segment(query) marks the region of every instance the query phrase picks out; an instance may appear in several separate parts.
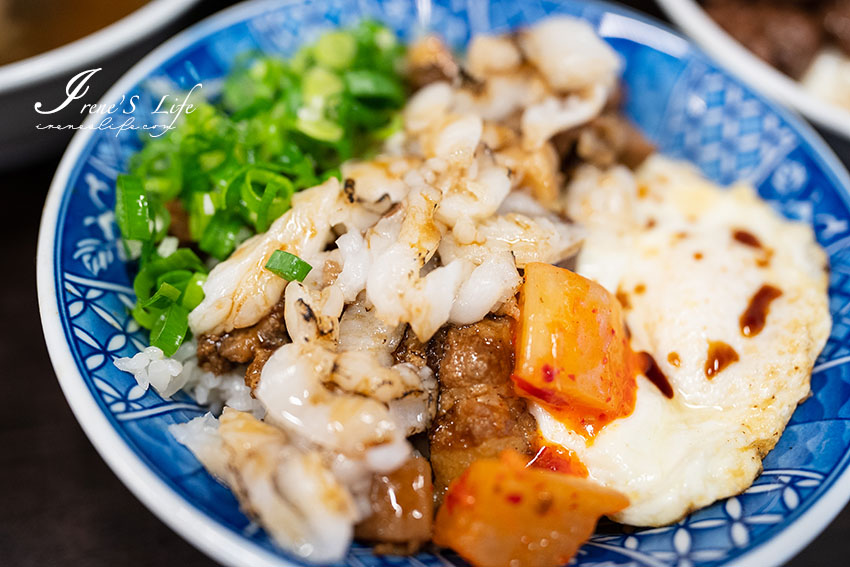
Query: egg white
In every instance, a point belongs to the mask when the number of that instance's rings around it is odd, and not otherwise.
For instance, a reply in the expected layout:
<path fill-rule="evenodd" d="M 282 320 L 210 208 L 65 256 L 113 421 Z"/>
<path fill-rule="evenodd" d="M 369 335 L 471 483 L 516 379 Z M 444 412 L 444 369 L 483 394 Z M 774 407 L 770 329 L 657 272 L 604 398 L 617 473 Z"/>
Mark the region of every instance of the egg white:
<path fill-rule="evenodd" d="M 623 167 L 603 172 L 589 167 L 579 172 L 567 195 L 567 213 L 589 230 L 578 260 L 577 271 L 627 298 L 626 320 L 632 335 L 632 348 L 651 353 L 675 391 L 669 400 L 643 376 L 639 377 L 635 412 L 608 425 L 589 441 L 564 426 L 539 406 L 531 407 L 544 438 L 575 451 L 594 480 L 627 494 L 632 504 L 614 519 L 635 526 L 656 526 L 671 523 L 693 510 L 745 490 L 760 472 L 763 456 L 774 447 L 797 404 L 808 396 L 812 367 L 829 334 L 831 323 L 828 307 L 826 258 L 808 226 L 783 219 L 747 185 L 724 189 L 707 182 L 688 166 L 653 156 L 634 175 Z M 738 320 L 754 294 L 766 283 L 781 289 L 782 295 L 771 303 L 764 328 L 757 336 L 744 337 Z M 733 347 L 740 359 L 708 379 L 705 372 L 709 341 L 722 341 Z M 740 229 L 759 238 L 762 248 L 746 245 L 732 237 Z"/>

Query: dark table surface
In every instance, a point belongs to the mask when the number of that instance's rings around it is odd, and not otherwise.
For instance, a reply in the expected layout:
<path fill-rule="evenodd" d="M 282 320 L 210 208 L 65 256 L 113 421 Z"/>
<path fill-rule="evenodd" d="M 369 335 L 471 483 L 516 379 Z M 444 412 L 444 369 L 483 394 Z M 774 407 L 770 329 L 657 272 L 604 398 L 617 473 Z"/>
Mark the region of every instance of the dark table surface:
<path fill-rule="evenodd" d="M 37 309 L 35 278 L 35 258 L 38 223 L 47 189 L 58 162 L 58 157 L 12 171 L 0 172 L 0 186 L 7 201 L 0 208 L 0 258 L 9 271 L 0 281 L 0 321 L 4 322 L 0 347 L 0 368 L 4 369 L 0 390 L 4 411 L 0 413 L 0 566 L 19 567 L 65 565 L 77 567 L 94 567 L 174 565 L 190 567 L 215 564 L 176 535 L 135 499 L 101 460 L 76 422 L 58 386 L 44 344 Z M 818 538 L 787 565 L 791 567 L 846 565 L 850 544 L 850 510 L 848 506 Z M 184 19 L 184 26 L 231 3 L 225 0 L 207 0 Z M 661 17 L 650 1 L 632 0 L 624 2 Z M 850 151 L 845 147 L 836 147 L 845 163 L 850 163 Z M 39 393 L 36 404 L 30 402 L 33 389 Z M 841 142 L 829 140 L 835 147 Z"/>

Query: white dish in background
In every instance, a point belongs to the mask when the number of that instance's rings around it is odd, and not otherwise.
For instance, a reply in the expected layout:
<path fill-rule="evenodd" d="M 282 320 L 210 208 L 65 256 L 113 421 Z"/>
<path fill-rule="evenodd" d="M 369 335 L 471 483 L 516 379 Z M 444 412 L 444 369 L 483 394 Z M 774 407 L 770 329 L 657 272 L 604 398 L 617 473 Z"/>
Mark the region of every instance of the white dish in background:
<path fill-rule="evenodd" d="M 850 139 L 850 111 L 820 98 L 811 93 L 799 82 L 794 80 L 760 59 L 719 26 L 695 0 L 657 0 L 659 5 L 673 23 L 689 36 L 724 67 L 765 95 L 791 107 L 816 124 L 846 139 Z"/>
<path fill-rule="evenodd" d="M 64 99 L 66 82 L 79 71 L 99 67 L 103 68 L 96 80 L 92 80 L 86 102 L 95 102 L 100 96 L 144 51 L 133 53 L 128 51 L 146 39 L 163 33 L 198 0 L 151 0 L 137 10 L 99 30 L 72 42 L 34 56 L 0 66 L 0 170 L 13 167 L 57 152 L 68 143 L 72 131 L 38 130 L 35 126 L 45 118 L 34 111 L 35 102 L 43 101 L 46 107 L 52 108 Z M 84 117 L 80 112 L 80 104 L 49 116 L 51 123 L 78 125 Z"/>

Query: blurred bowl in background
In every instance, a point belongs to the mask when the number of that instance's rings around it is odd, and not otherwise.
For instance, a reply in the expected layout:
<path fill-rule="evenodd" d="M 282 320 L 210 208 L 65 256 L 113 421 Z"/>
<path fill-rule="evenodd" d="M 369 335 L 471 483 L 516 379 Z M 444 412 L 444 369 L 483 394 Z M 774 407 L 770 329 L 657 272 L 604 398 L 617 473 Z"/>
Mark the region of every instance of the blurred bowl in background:
<path fill-rule="evenodd" d="M 784 74 L 759 58 L 735 39 L 715 22 L 696 0 L 656 0 L 670 20 L 680 28 L 724 67 L 754 88 L 769 97 L 798 111 L 815 124 L 845 139 L 850 141 L 850 110 L 824 100 L 805 89 L 801 83 Z M 838 152 L 845 149 L 845 144 Z"/>
<path fill-rule="evenodd" d="M 118 77 L 155 45 L 176 29 L 177 21 L 197 0 L 150 0 L 139 8 L 105 27 L 69 43 L 42 53 L 0 66 L 0 170 L 22 165 L 61 151 L 71 138 L 74 130 L 39 130 L 38 124 L 79 125 L 87 115 L 81 114 L 80 104 L 70 105 L 55 113 L 43 116 L 34 110 L 35 102 L 41 102 L 45 109 L 54 109 L 65 100 L 68 81 L 79 72 L 89 69 L 102 68 L 87 84 L 86 101 L 95 102 Z M 2 33 L 9 33 L 5 27 Z"/>

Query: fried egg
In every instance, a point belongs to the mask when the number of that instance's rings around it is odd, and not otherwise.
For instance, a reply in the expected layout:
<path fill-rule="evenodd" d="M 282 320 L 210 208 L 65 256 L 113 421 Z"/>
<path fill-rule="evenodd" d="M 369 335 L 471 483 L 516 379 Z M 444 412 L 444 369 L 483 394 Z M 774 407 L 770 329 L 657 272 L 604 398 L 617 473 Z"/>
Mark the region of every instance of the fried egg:
<path fill-rule="evenodd" d="M 748 186 L 716 187 L 688 166 L 653 156 L 634 174 L 622 167 L 603 171 L 588 166 L 578 172 L 566 196 L 566 212 L 587 229 L 587 237 L 577 261 L 577 272 L 602 284 L 622 301 L 634 351 L 650 352 L 658 367 L 654 382 L 640 375 L 634 413 L 610 423 L 589 440 L 570 429 L 539 406 L 531 407 L 544 438 L 574 451 L 587 468 L 591 479 L 627 494 L 631 505 L 613 519 L 636 526 L 658 526 L 677 521 L 689 512 L 747 489 L 761 471 L 761 460 L 774 447 L 798 403 L 808 398 L 813 365 L 828 337 L 831 325 L 827 297 L 828 269 L 826 257 L 808 226 L 782 218 Z"/>

